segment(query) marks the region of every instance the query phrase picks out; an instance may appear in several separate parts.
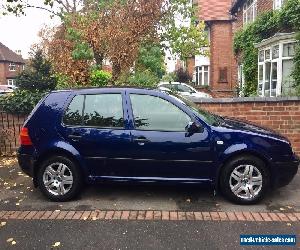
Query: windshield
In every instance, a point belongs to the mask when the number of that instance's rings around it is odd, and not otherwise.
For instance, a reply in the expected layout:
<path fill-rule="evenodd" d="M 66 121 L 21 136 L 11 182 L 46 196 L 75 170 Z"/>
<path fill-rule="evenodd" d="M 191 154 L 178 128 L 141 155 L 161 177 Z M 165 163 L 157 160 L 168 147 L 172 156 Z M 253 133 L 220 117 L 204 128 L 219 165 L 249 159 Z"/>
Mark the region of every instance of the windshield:
<path fill-rule="evenodd" d="M 199 108 L 196 104 L 185 98 L 173 92 L 171 93 L 167 94 L 175 99 L 179 101 L 183 104 L 187 106 L 193 110 L 196 115 L 198 115 L 208 124 L 213 126 L 217 126 L 221 124 L 224 120 L 222 117 L 211 113 L 205 110 Z"/>

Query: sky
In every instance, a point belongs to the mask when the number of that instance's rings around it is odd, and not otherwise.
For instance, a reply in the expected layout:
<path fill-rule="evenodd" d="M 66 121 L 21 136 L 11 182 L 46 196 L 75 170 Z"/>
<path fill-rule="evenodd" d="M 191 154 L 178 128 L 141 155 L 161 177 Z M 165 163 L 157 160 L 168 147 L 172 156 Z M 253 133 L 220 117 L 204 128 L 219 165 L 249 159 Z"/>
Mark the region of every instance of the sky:
<path fill-rule="evenodd" d="M 51 19 L 49 14 L 46 11 L 34 9 L 28 9 L 26 12 L 26 16 L 17 17 L 12 14 L 8 16 L 0 16 L 0 42 L 2 43 L 14 51 L 21 50 L 23 58 L 26 59 L 28 58 L 28 53 L 30 49 L 33 44 L 39 41 L 38 33 L 45 25 L 52 26 L 59 23 L 59 21 L 57 18 Z M 34 2 L 42 2 L 39 0 L 34 0 Z"/>

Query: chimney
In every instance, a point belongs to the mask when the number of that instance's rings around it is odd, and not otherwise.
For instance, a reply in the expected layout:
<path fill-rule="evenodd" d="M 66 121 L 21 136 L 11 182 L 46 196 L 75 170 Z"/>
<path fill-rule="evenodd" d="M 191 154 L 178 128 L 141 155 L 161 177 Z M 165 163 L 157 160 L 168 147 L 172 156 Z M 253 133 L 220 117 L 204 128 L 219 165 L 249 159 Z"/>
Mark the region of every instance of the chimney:
<path fill-rule="evenodd" d="M 21 56 L 22 55 L 21 50 L 16 50 L 15 53 Z"/>

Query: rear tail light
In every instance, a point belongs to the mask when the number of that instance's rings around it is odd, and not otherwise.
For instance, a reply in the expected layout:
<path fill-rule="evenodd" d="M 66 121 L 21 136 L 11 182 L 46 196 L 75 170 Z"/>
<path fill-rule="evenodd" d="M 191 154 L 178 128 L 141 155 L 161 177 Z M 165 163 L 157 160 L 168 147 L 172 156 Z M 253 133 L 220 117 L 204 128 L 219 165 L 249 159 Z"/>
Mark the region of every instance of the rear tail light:
<path fill-rule="evenodd" d="M 32 145 L 32 142 L 30 138 L 28 128 L 24 127 L 21 130 L 20 135 L 20 139 L 21 145 L 25 145 L 28 146 Z"/>

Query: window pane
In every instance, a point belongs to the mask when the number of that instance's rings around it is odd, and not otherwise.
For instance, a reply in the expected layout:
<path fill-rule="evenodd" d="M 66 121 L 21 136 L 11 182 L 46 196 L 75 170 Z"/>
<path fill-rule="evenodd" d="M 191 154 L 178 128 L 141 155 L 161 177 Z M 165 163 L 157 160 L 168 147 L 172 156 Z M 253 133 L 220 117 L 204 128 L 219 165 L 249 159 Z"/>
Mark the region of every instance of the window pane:
<path fill-rule="evenodd" d="M 123 112 L 122 103 L 122 98 L 121 94 L 100 94 L 98 95 L 86 95 L 84 114 L 84 125 L 88 126 L 105 127 L 111 127 L 120 128 L 124 126 Z"/>
<path fill-rule="evenodd" d="M 265 50 L 265 58 L 266 60 L 270 59 L 270 50 L 268 49 L 269 50 Z"/>
<path fill-rule="evenodd" d="M 270 96 L 270 79 L 271 63 L 269 62 L 268 61 L 265 65 L 265 96 Z"/>
<path fill-rule="evenodd" d="M 293 60 L 283 60 L 282 63 L 282 95 L 288 96 L 289 95 L 293 95 L 295 91 L 293 85 L 294 85 L 294 81 L 292 76 L 291 75 L 294 65 Z"/>
<path fill-rule="evenodd" d="M 283 56 L 286 57 L 293 57 L 295 54 L 295 43 L 287 43 L 289 44 L 284 44 L 283 47 Z"/>
<path fill-rule="evenodd" d="M 275 59 L 279 58 L 279 45 L 277 45 L 273 47 L 272 50 L 272 58 Z"/>
<path fill-rule="evenodd" d="M 259 61 L 262 62 L 264 61 L 264 51 L 263 50 L 259 52 Z"/>
<path fill-rule="evenodd" d="M 134 117 L 135 127 L 136 129 L 145 130 L 171 131 L 184 131 L 190 120 L 189 116 L 182 111 L 171 103 L 161 98 L 147 95 L 141 95 L 134 94 L 130 95 Z"/>
<path fill-rule="evenodd" d="M 276 96 L 277 79 L 277 62 L 273 63 L 272 64 L 272 74 L 271 89 L 271 96 Z"/>
<path fill-rule="evenodd" d="M 79 96 L 75 96 L 69 105 L 65 113 L 65 115 L 63 119 L 63 123 L 67 125 L 81 125 L 82 123 L 82 113 L 84 97 L 83 95 L 77 95 Z"/>
<path fill-rule="evenodd" d="M 209 74 L 208 72 L 204 72 L 204 85 L 209 85 L 209 79 L 208 81 L 209 77 L 208 78 Z"/>
<path fill-rule="evenodd" d="M 263 82 L 263 65 L 259 65 L 259 82 Z"/>

